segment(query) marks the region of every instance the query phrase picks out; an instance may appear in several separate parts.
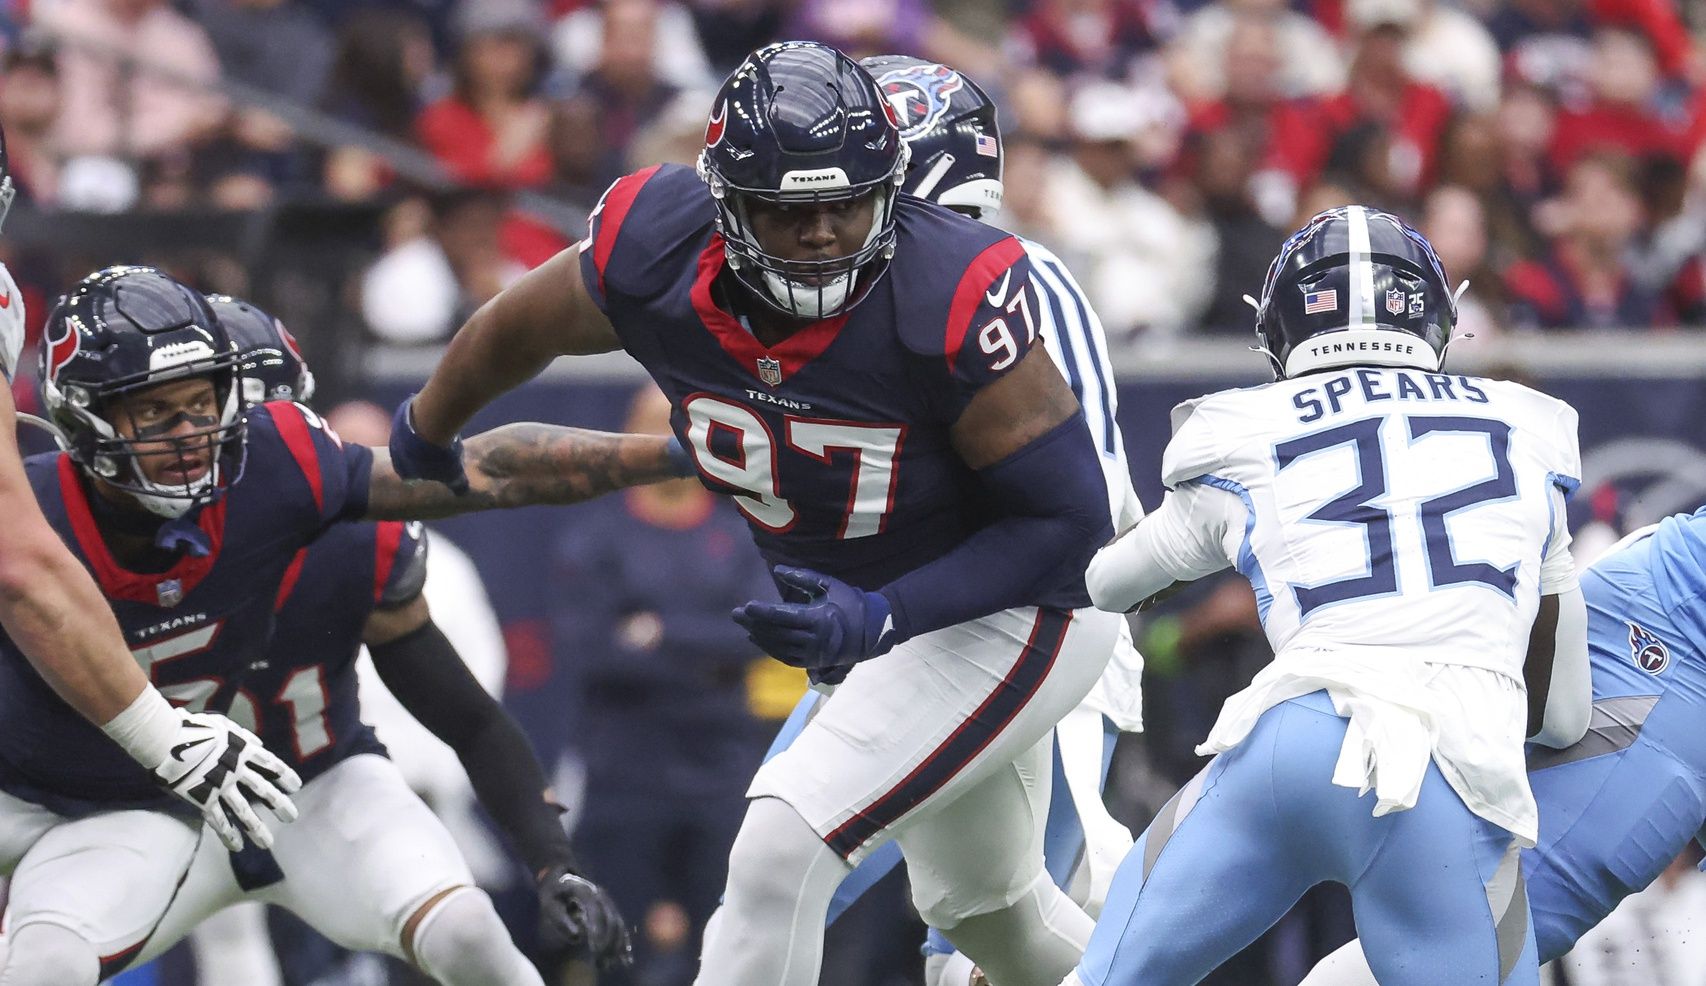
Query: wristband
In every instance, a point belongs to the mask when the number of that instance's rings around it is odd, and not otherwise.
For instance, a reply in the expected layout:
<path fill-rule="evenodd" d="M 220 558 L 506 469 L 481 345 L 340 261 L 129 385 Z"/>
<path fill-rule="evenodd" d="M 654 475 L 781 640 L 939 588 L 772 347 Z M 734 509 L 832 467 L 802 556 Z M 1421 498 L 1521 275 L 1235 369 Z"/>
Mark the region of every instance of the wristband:
<path fill-rule="evenodd" d="M 151 685 L 146 685 L 128 707 L 102 726 L 103 732 L 146 769 L 153 770 L 166 759 L 181 720 L 177 710 Z"/>

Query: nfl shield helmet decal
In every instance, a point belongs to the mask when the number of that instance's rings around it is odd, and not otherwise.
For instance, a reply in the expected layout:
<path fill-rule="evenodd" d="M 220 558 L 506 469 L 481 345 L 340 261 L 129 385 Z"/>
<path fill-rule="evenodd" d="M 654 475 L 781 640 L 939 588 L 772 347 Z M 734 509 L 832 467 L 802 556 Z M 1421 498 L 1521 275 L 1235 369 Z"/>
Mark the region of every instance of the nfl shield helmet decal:
<path fill-rule="evenodd" d="M 1406 311 L 1406 293 L 1400 289 L 1391 289 L 1386 292 L 1385 306 L 1387 311 L 1394 316 L 1401 315 Z"/>
<path fill-rule="evenodd" d="M 951 95 L 960 90 L 964 84 L 958 72 L 939 65 L 913 65 L 894 69 L 878 76 L 877 81 L 905 141 L 928 131 L 943 119 L 949 108 Z"/>
<path fill-rule="evenodd" d="M 184 595 L 181 581 L 176 579 L 166 579 L 156 583 L 156 589 L 158 605 L 164 608 L 171 608 L 181 604 Z"/>
<path fill-rule="evenodd" d="M 759 357 L 756 361 L 757 370 L 760 378 L 764 383 L 772 387 L 779 385 L 782 379 L 782 368 L 779 360 L 771 357 Z"/>
<path fill-rule="evenodd" d="M 1658 675 L 1667 669 L 1671 659 L 1668 647 L 1652 632 L 1631 621 L 1625 621 L 1628 627 L 1632 661 L 1644 671 L 1652 675 Z"/>

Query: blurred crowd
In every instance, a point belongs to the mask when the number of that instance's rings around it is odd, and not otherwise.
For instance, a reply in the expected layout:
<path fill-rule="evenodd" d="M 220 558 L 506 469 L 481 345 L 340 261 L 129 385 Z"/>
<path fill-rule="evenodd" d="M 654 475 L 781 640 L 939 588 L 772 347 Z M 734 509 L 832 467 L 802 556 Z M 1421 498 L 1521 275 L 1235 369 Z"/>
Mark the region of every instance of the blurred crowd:
<path fill-rule="evenodd" d="M 0 110 L 23 198 L 41 209 L 104 212 L 198 208 L 247 211 L 302 200 L 380 207 L 373 256 L 349 302 L 376 338 L 401 345 L 441 341 L 470 309 L 577 236 L 577 222 L 615 176 L 661 160 L 690 162 L 702 138 L 710 91 L 750 49 L 781 36 L 825 39 L 857 55 L 897 51 L 937 58 L 975 77 L 1000 102 L 1008 152 L 1005 225 L 1054 247 L 1077 273 L 1122 350 L 1189 333 L 1242 334 L 1251 324 L 1243 294 L 1258 293 L 1266 265 L 1287 232 L 1316 210 L 1355 199 L 1407 215 L 1434 240 L 1453 278 L 1466 278 L 1464 327 L 1478 334 L 1561 328 L 1665 329 L 1706 324 L 1706 55 L 1699 37 L 1706 11 L 1666 0 L 274 0 L 12 0 L 6 24 Z M 423 181 L 413 159 L 449 177 L 450 186 Z"/>

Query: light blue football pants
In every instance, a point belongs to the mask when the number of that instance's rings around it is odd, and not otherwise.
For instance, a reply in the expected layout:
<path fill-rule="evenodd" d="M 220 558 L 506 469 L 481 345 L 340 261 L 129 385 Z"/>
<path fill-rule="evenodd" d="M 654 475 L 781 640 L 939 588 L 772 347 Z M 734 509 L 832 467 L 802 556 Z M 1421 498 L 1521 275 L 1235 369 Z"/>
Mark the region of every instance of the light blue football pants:
<path fill-rule="evenodd" d="M 1472 814 L 1431 764 L 1415 808 L 1373 818 L 1374 797 L 1330 783 L 1347 725 L 1321 691 L 1270 708 L 1241 745 L 1217 757 L 1166 805 L 1121 865 L 1087 952 L 1074 976 L 1085 986 L 1190 986 L 1256 939 L 1315 884 L 1334 880 L 1350 888 L 1357 928 L 1381 986 L 1537 985 L 1535 942 L 1515 843 L 1509 832 Z"/>

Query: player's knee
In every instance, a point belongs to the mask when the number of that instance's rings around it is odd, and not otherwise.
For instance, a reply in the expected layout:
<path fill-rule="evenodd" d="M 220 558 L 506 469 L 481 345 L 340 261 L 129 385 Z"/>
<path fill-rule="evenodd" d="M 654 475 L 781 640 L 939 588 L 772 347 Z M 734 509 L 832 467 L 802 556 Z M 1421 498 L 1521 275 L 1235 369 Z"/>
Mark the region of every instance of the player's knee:
<path fill-rule="evenodd" d="M 513 970 L 525 960 L 515 946 L 488 896 L 476 887 L 461 887 L 440 899 L 418 923 L 411 950 L 418 966 L 442 983 L 452 986 L 512 982 Z"/>
<path fill-rule="evenodd" d="M 761 798 L 752 802 L 730 854 L 728 883 L 726 899 L 732 905 L 748 907 L 792 900 L 799 895 L 802 874 L 807 874 L 826 857 L 836 858 L 819 837 L 791 806 L 775 798 Z"/>
<path fill-rule="evenodd" d="M 992 864 L 990 869 L 970 875 L 951 884 L 937 880 L 926 881 L 916 880 L 912 882 L 912 901 L 920 916 L 930 927 L 945 930 L 953 929 L 966 920 L 1004 910 L 1026 897 L 1030 888 L 1040 879 L 1046 881 L 1048 876 L 1040 868 L 1027 876 L 1016 877 L 1010 872 Z"/>
<path fill-rule="evenodd" d="M 71 930 L 52 924 L 31 924 L 19 928 L 10 936 L 9 951 L 4 968 L 0 970 L 0 986 L 94 986 L 100 975 L 100 959 L 95 947 Z"/>

